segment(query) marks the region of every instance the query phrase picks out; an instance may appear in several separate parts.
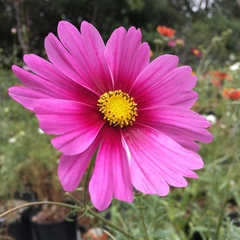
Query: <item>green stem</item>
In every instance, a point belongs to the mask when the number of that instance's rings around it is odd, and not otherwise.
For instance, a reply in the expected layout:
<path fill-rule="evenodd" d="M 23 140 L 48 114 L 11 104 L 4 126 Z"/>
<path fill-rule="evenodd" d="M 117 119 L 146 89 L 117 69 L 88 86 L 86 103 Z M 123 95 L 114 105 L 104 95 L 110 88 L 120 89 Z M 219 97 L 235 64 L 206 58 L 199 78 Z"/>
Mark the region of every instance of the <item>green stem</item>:
<path fill-rule="evenodd" d="M 162 55 L 164 50 L 164 44 L 163 42 L 160 46 L 160 50 L 159 51 L 158 56 Z M 164 40 L 163 39 L 163 41 L 164 41 Z"/>
<path fill-rule="evenodd" d="M 93 168 L 93 166 L 95 162 L 96 159 L 97 149 L 93 156 L 88 167 L 87 175 L 86 176 L 86 180 L 84 186 L 83 202 L 83 205 L 85 208 L 86 204 L 86 198 L 88 186 L 89 181 L 91 172 Z"/>
<path fill-rule="evenodd" d="M 221 210 L 218 223 L 216 231 L 216 240 L 219 239 L 220 227 L 221 229 L 222 222 L 224 215 L 224 208 L 226 207 L 227 203 L 226 201 L 224 205 L 223 204 L 223 209 Z"/>
<path fill-rule="evenodd" d="M 202 56 L 200 60 L 197 68 L 196 71 L 197 76 L 199 77 L 202 72 L 205 62 L 206 57 L 212 49 L 213 47 L 213 43 L 211 43 L 205 51 L 204 51 Z"/>
<path fill-rule="evenodd" d="M 216 234 L 215 239 L 218 240 L 219 238 L 220 229 L 221 227 L 224 215 L 226 206 L 228 203 L 227 199 L 229 191 L 228 190 L 226 195 L 225 193 L 224 201 L 220 214 L 217 227 L 216 230 Z"/>
<path fill-rule="evenodd" d="M 146 239 L 147 240 L 151 239 L 150 238 L 148 234 L 147 229 L 144 218 L 143 213 L 141 205 L 139 208 L 140 216 L 143 227 L 144 232 Z"/>
<path fill-rule="evenodd" d="M 42 201 L 38 201 L 40 202 L 34 202 L 23 204 L 21 205 L 4 212 L 5 213 L 0 214 L 0 218 L 2 218 L 9 214 L 22 208 L 31 206 L 36 205 L 41 205 L 48 204 L 62 206 L 74 209 L 78 209 L 79 211 L 79 207 L 77 206 L 72 205 L 64 203 L 58 202 Z"/>
<path fill-rule="evenodd" d="M 134 239 L 134 237 L 130 234 L 126 232 L 122 229 L 101 216 L 97 213 L 90 209 L 87 209 L 87 212 L 93 216 L 97 219 L 101 221 L 110 227 L 114 229 L 119 232 L 120 232 L 126 236 L 131 239 Z M 68 196 L 75 202 L 80 206 L 83 207 L 82 203 L 79 200 L 69 193 L 66 193 L 67 197 Z"/>

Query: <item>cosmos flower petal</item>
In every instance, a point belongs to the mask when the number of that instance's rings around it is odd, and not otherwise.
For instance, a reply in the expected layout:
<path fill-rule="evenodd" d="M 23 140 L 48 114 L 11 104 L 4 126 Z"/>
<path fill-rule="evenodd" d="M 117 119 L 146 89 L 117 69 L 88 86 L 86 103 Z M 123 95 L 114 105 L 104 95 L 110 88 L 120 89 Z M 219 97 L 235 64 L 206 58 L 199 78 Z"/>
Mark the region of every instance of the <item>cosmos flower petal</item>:
<path fill-rule="evenodd" d="M 155 90 L 155 86 L 157 85 L 159 81 L 171 71 L 177 67 L 178 61 L 178 57 L 173 55 L 169 55 L 167 54 L 159 57 L 152 61 L 141 73 L 137 78 L 131 91 L 131 97 L 132 95 L 138 104 L 140 104 L 144 101 L 145 97 L 148 101 L 148 96 L 150 96 L 150 93 L 157 90 Z"/>
<path fill-rule="evenodd" d="M 177 105 L 189 108 L 194 104 L 197 98 L 197 93 L 190 90 L 196 85 L 197 78 L 192 74 L 192 69 L 187 66 L 183 66 L 175 69 L 170 69 L 168 72 L 162 73 L 160 77 L 157 67 L 156 75 L 150 76 L 154 83 L 153 85 L 149 85 L 144 91 L 144 89 L 140 90 L 140 88 L 143 88 L 144 82 L 141 82 L 145 79 L 143 78 L 139 81 L 137 80 L 136 88 L 133 89 L 133 94 L 137 96 L 136 101 L 140 104 L 142 108 L 161 104 L 162 105 Z M 154 71 L 151 69 L 147 69 L 144 71 L 151 73 Z M 143 94 L 139 94 L 139 90 L 143 92 Z M 141 83 L 142 87 L 137 84 Z M 161 94 L 158 93 L 161 92 Z"/>
<path fill-rule="evenodd" d="M 61 43 L 54 35 L 50 33 L 45 39 L 45 46 L 46 52 L 50 61 L 62 72 L 67 76 L 77 83 L 84 87 L 90 91 L 94 92 L 94 93 L 99 95 L 100 91 L 95 85 L 93 86 L 92 82 L 88 75 L 82 70 L 78 64 L 77 60 L 67 51 Z"/>
<path fill-rule="evenodd" d="M 38 96 L 42 94 L 42 98 L 49 99 L 53 98 L 66 99 L 73 99 L 71 100 L 77 99 L 80 101 L 87 102 L 90 104 L 95 104 L 97 100 L 97 96 L 92 94 L 92 92 L 87 93 L 87 90 L 70 80 L 66 80 L 62 75 L 64 74 L 58 76 L 57 73 L 54 77 L 54 72 L 51 73 L 49 65 L 45 64 L 44 60 L 40 58 L 33 55 L 25 55 L 24 58 L 27 62 L 31 62 L 30 66 L 35 70 L 37 70 L 37 72 L 41 72 L 40 76 L 26 71 L 19 67 L 14 65 L 12 69 L 15 75 L 28 87 L 38 92 Z M 49 69 L 49 76 L 45 76 L 44 71 L 38 70 L 36 66 L 38 61 L 40 66 L 44 69 Z M 41 97 L 35 97 L 40 99 Z"/>
<path fill-rule="evenodd" d="M 163 178 L 158 176 L 154 175 L 147 176 L 145 171 L 138 162 L 135 161 L 134 153 L 131 148 L 128 144 L 130 139 L 127 131 L 123 131 L 122 143 L 128 157 L 129 168 L 130 170 L 130 174 L 133 186 L 138 190 L 143 193 L 148 194 L 153 194 L 157 193 L 161 196 L 165 196 L 169 193 L 170 189 L 168 184 L 162 179 Z M 134 171 L 131 170 L 134 169 Z"/>
<path fill-rule="evenodd" d="M 198 96 L 196 92 L 191 91 L 192 88 L 196 85 L 197 77 L 193 75 L 192 74 L 192 70 L 190 67 L 186 66 L 182 66 L 173 70 L 160 81 L 158 83 L 156 86 L 157 92 L 155 89 L 155 93 L 150 93 L 153 95 L 156 102 L 161 103 L 161 105 L 177 105 L 182 106 L 188 108 L 192 107 L 196 100 Z M 159 94 L 159 91 L 161 91 L 161 94 Z"/>
<path fill-rule="evenodd" d="M 59 86 L 63 86 L 66 89 L 71 91 L 74 86 L 80 86 L 74 82 L 69 78 L 65 75 L 51 63 L 34 54 L 27 54 L 25 55 L 24 56 L 24 60 L 28 67 L 35 73 L 39 76 L 48 81 L 54 84 Z M 61 81 L 54 81 L 57 79 L 61 79 Z"/>
<path fill-rule="evenodd" d="M 65 21 L 61 21 L 58 25 L 58 34 L 60 39 L 62 43 L 74 58 L 76 61 L 81 71 L 85 73 L 89 81 L 88 83 L 92 88 L 101 90 L 101 92 L 111 90 L 113 87 L 112 81 L 108 65 L 104 56 L 105 45 L 98 31 L 90 24 L 85 21 L 82 22 L 81 27 L 81 35 L 76 27 L 69 23 Z M 98 80 L 96 83 L 96 78 Z"/>
<path fill-rule="evenodd" d="M 82 153 L 84 151 L 91 145 L 93 141 L 97 136 L 98 132 L 96 132 L 100 130 L 99 128 L 95 128 L 89 132 L 88 129 L 81 129 L 79 128 L 75 130 L 59 136 L 52 139 L 51 142 L 54 147 L 64 154 L 67 155 L 71 156 Z"/>
<path fill-rule="evenodd" d="M 116 133 L 121 131 L 118 129 L 110 129 L 109 128 L 108 133 L 103 134 L 107 136 L 102 144 L 101 148 L 104 148 L 101 150 L 106 152 L 103 154 L 107 157 L 108 155 L 108 159 L 112 158 L 113 188 L 113 195 L 116 199 L 129 202 L 133 201 L 133 187 L 130 179 L 130 175 L 128 166 L 128 162 L 126 153 L 122 145 L 120 134 Z"/>
<path fill-rule="evenodd" d="M 72 156 L 62 155 L 58 167 L 58 176 L 63 187 L 65 191 L 69 191 L 70 192 L 75 190 L 78 186 L 83 176 L 86 171 L 92 157 L 99 143 L 95 140 L 92 145 L 90 147 L 80 154 Z"/>
<path fill-rule="evenodd" d="M 89 191 L 92 203 L 99 211 L 105 210 L 110 204 L 112 200 L 113 194 L 113 181 L 112 162 L 106 157 L 110 157 L 109 156 L 105 150 L 104 145 L 103 148 L 100 144 L 100 148 L 98 151 L 94 168 L 92 176 L 89 185 Z M 106 156 L 103 154 L 107 154 Z"/>
<path fill-rule="evenodd" d="M 97 129 L 101 127 L 105 122 L 102 118 L 96 107 L 79 102 L 75 101 L 55 99 L 47 100 L 49 99 L 41 99 L 34 102 L 34 111 L 39 120 L 40 128 L 45 132 L 49 134 L 65 134 L 72 131 L 82 129 L 82 131 L 90 131 L 88 132 L 98 131 Z M 94 131 L 92 125 L 95 125 L 95 129 Z M 81 112 L 85 112 L 85 114 L 81 114 Z"/>
<path fill-rule="evenodd" d="M 175 91 L 175 93 L 177 92 L 188 91 L 192 89 L 196 84 L 197 80 L 197 77 L 193 75 L 192 76 L 192 71 L 191 67 L 187 66 L 182 66 L 177 68 L 176 68 L 170 72 L 164 77 L 160 80 L 162 81 L 158 81 L 156 87 L 159 87 L 159 91 L 160 89 L 163 93 L 167 93 L 170 91 Z M 173 87 L 174 85 L 174 89 Z"/>
<path fill-rule="evenodd" d="M 34 90 L 44 93 L 49 96 L 49 98 L 55 97 L 57 95 L 57 96 L 61 96 L 61 94 L 58 94 L 53 87 L 55 87 L 55 84 L 52 84 L 48 82 L 45 83 L 47 84 L 44 84 L 45 82 L 42 78 L 36 75 L 26 71 L 21 68 L 20 68 L 17 66 L 13 65 L 12 68 L 13 72 L 20 80 L 20 81 L 28 87 Z M 49 91 L 52 90 L 54 91 Z M 56 95 L 55 94 L 56 92 Z"/>
<path fill-rule="evenodd" d="M 51 140 L 54 147 L 56 148 L 65 155 L 70 155 L 70 156 L 78 154 L 86 150 L 92 143 L 98 134 L 100 130 L 105 123 L 100 117 L 98 110 L 94 111 L 94 107 L 92 106 L 85 105 L 79 102 L 70 101 L 55 99 L 51 99 L 51 101 L 44 99 L 39 100 L 35 100 L 34 105 L 34 110 L 39 120 L 41 129 L 49 134 L 63 134 Z M 86 114 L 80 114 L 83 110 Z"/>
<path fill-rule="evenodd" d="M 161 128 L 161 132 L 168 136 L 176 142 L 178 143 L 185 148 L 191 151 L 197 151 L 201 148 L 200 147 L 193 139 L 187 138 L 188 137 L 182 135 L 178 135 L 175 131 L 171 132 L 170 132 L 166 130 L 165 132 L 164 128 Z"/>
<path fill-rule="evenodd" d="M 156 193 L 162 196 L 168 194 L 169 189 L 168 189 L 167 185 L 178 187 L 183 187 L 187 185 L 186 180 L 182 177 L 196 177 L 196 174 L 191 174 L 191 170 L 199 169 L 203 167 L 203 162 L 199 155 L 182 147 L 170 138 L 169 137 L 154 129 L 137 123 L 131 129 L 124 131 L 124 137 L 131 153 L 130 171 L 133 185 L 138 190 L 145 193 Z"/>
<path fill-rule="evenodd" d="M 34 100 L 36 99 L 47 98 L 51 98 L 46 94 L 35 90 L 20 86 L 15 86 L 17 87 L 13 87 L 9 88 L 8 92 L 11 97 L 16 101 L 22 105 L 29 110 L 33 111 L 34 107 Z"/>
<path fill-rule="evenodd" d="M 158 107 L 146 109 L 139 111 L 138 121 L 145 123 L 155 128 L 166 133 L 168 132 L 172 133 L 176 132 L 177 134 L 187 138 L 203 142 L 204 143 L 210 143 L 213 138 L 211 134 L 204 128 L 210 127 L 210 123 L 202 116 L 186 108 L 181 107 L 177 106 L 163 106 Z"/>
<path fill-rule="evenodd" d="M 84 174 L 85 173 L 91 158 L 85 158 L 85 152 L 87 152 L 87 150 L 81 154 L 77 155 L 71 156 L 62 155 L 58 167 L 58 176 L 64 190 L 70 192 L 75 190 L 78 186 Z M 68 173 L 71 172 L 71 175 Z"/>
<path fill-rule="evenodd" d="M 28 78 L 30 82 L 25 85 L 32 84 L 36 84 L 38 81 L 43 87 L 42 91 L 47 91 L 47 93 L 51 92 L 53 95 L 55 89 L 55 97 L 59 98 L 70 99 L 75 100 L 73 99 L 78 99 L 82 102 L 87 102 L 92 104 L 97 101 L 95 99 L 93 103 L 93 97 L 89 96 L 91 92 L 89 93 L 81 86 L 77 83 L 73 81 L 52 64 L 49 62 L 41 58 L 34 54 L 24 54 L 24 60 L 28 67 L 36 74 L 40 77 L 36 79 L 28 75 L 29 73 L 24 74 L 18 67 L 14 66 L 13 69 L 14 73 L 21 79 L 25 82 Z M 45 88 L 48 87 L 48 89 Z"/>
<path fill-rule="evenodd" d="M 184 107 L 190 109 L 195 103 L 198 97 L 198 94 L 196 92 L 192 91 L 185 91 L 187 92 L 182 92 L 178 94 L 174 95 L 168 95 L 168 97 L 167 98 L 163 100 L 162 104 L 165 105 L 170 105 Z"/>
<path fill-rule="evenodd" d="M 104 139 L 102 142 L 98 151 L 93 174 L 90 183 L 89 188 L 91 199 L 95 207 L 99 210 L 103 210 L 108 207 L 111 201 L 112 197 L 114 197 L 119 200 L 130 202 L 133 201 L 133 187 L 131 182 L 126 153 L 125 152 L 122 146 L 119 129 L 109 129 L 103 133 Z M 111 159 L 111 162 L 106 160 Z"/>
<path fill-rule="evenodd" d="M 130 167 L 130 170 L 132 182 L 134 187 L 139 191 L 145 194 L 157 194 L 160 196 L 165 196 L 169 194 L 170 190 L 170 188 L 166 181 L 160 176 L 162 175 L 158 173 L 156 169 L 155 169 L 150 165 L 147 166 L 147 169 L 145 169 L 146 165 L 141 165 L 143 164 L 139 161 L 134 159 Z M 149 176 L 147 175 L 150 174 Z"/>
<path fill-rule="evenodd" d="M 137 77 L 143 70 L 148 65 L 150 57 L 150 50 L 149 46 L 145 43 L 141 44 L 141 38 L 142 36 L 140 30 L 133 27 L 131 27 L 127 32 L 122 26 L 113 32 L 108 41 L 106 45 L 105 55 L 113 76 L 115 89 L 120 89 L 125 92 L 129 90 Z"/>

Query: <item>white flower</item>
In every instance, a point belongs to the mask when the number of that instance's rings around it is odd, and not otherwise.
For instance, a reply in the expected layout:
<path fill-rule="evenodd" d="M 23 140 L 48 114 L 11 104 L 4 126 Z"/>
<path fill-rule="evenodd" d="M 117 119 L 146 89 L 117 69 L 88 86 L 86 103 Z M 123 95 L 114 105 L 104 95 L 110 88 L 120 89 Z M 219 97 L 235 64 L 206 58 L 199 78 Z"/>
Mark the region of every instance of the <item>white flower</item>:
<path fill-rule="evenodd" d="M 240 69 L 240 62 L 236 62 L 236 63 L 230 66 L 229 68 L 230 70 L 235 71 L 239 69 Z"/>
<path fill-rule="evenodd" d="M 213 126 L 217 121 L 217 120 L 216 116 L 212 114 L 207 114 L 209 115 L 201 115 L 207 119 L 205 120 L 208 120 Z"/>
<path fill-rule="evenodd" d="M 14 137 L 10 138 L 9 137 L 8 143 L 11 143 L 9 144 L 15 143 L 17 139 Z"/>

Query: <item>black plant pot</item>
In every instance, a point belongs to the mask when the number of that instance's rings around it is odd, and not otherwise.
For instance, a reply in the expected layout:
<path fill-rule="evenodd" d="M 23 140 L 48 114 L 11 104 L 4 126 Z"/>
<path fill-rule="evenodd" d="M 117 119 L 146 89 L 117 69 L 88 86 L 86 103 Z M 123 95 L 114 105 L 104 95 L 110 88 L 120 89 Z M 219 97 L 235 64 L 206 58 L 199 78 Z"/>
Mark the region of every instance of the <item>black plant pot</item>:
<path fill-rule="evenodd" d="M 18 240 L 32 240 L 31 233 L 31 228 L 30 217 L 40 210 L 40 207 L 33 206 L 28 207 L 15 212 L 16 214 L 11 221 L 7 222 L 4 218 L 0 225 L 1 235 L 8 237 L 11 237 L 11 239 Z M 13 199 L 10 198 L 12 196 L 9 196 L 9 200 L 13 206 L 19 206 L 25 203 L 35 201 L 37 196 L 35 192 L 31 191 L 25 191 L 21 195 L 19 191 L 15 191 L 14 194 Z M 0 239 L 2 239 L 2 236 L 0 236 Z"/>
<path fill-rule="evenodd" d="M 75 220 L 71 221 L 65 220 L 64 220 L 54 223 L 39 223 L 31 221 L 32 233 L 32 240 L 76 240 L 77 236 L 76 235 L 77 229 L 76 222 Z"/>
<path fill-rule="evenodd" d="M 19 222 L 15 221 L 8 224 L 8 226 L 4 226 L 8 228 L 7 229 L 8 234 L 7 235 L 15 240 L 29 240 L 31 239 L 31 235 L 29 229 L 30 231 L 30 227 L 28 224 L 28 226 L 24 223 L 23 222 Z"/>
<path fill-rule="evenodd" d="M 20 214 L 19 219 L 17 219 L 13 221 L 8 223 L 6 222 L 4 222 L 0 225 L 2 225 L 3 236 L 6 233 L 8 237 L 10 237 L 15 240 L 32 240 L 31 237 L 31 227 L 29 219 L 29 215 L 33 212 L 33 208 L 27 208 Z"/>

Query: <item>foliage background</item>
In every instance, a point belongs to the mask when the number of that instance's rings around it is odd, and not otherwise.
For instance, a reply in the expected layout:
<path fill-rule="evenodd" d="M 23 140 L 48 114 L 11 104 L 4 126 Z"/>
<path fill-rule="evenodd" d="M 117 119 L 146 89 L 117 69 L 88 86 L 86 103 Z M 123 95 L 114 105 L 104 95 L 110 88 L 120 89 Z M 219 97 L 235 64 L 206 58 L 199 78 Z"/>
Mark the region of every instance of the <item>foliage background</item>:
<path fill-rule="evenodd" d="M 199 99 L 193 110 L 206 115 L 213 114 L 216 118 L 216 122 L 208 129 L 214 134 L 214 142 L 208 145 L 203 145 L 199 153 L 205 161 L 205 168 L 198 172 L 199 176 L 198 180 L 191 180 L 188 187 L 184 189 L 174 189 L 167 197 L 145 196 L 136 198 L 133 204 L 127 204 L 115 201 L 110 211 L 112 215 L 112 221 L 122 226 L 126 231 L 130 231 L 139 239 L 144 236 L 143 226 L 136 221 L 144 215 L 147 231 L 154 239 L 195 239 L 199 236 L 203 239 L 235 239 L 240 234 L 236 218 L 233 222 L 227 221 L 230 212 L 239 213 L 240 195 L 240 173 L 239 168 L 240 152 L 239 147 L 240 139 L 239 102 L 223 97 L 221 92 L 226 88 L 240 88 L 240 68 L 232 72 L 228 67 L 240 61 L 240 0 L 124 0 L 118 1 L 104 0 L 100 2 L 96 0 L 0 0 L 0 28 L 1 32 L 0 43 L 0 190 L 0 200 L 9 198 L 16 189 L 24 191 L 27 182 L 31 184 L 37 192 L 40 200 L 47 196 L 50 200 L 60 200 L 61 190 L 56 174 L 57 163 L 59 158 L 59 153 L 53 149 L 50 143 L 51 136 L 47 136 L 38 131 L 38 123 L 34 115 L 12 100 L 6 92 L 9 87 L 20 83 L 12 73 L 10 69 L 12 64 L 24 66 L 22 59 L 24 53 L 35 53 L 46 58 L 44 47 L 44 39 L 50 31 L 56 34 L 57 23 L 63 19 L 69 21 L 78 27 L 83 19 L 95 24 L 106 42 L 114 28 L 121 26 L 128 28 L 133 25 L 141 29 L 143 36 L 143 41 L 148 41 L 157 58 L 159 52 L 155 52 L 160 35 L 156 30 L 158 25 L 164 25 L 176 29 L 176 37 L 184 39 L 185 46 L 181 48 L 172 48 L 165 44 L 161 52 L 177 54 L 180 58 L 180 64 L 189 64 L 197 74 L 199 79 L 195 90 L 199 93 Z M 232 81 L 224 81 L 218 87 L 212 84 L 213 77 L 208 73 L 214 70 L 227 73 L 232 77 Z M 202 58 L 198 58 L 192 54 L 191 48 L 196 48 L 203 52 Z M 114 233 L 117 239 L 125 238 L 120 234 Z M 11 33 L 11 28 L 16 28 L 17 34 Z"/>

